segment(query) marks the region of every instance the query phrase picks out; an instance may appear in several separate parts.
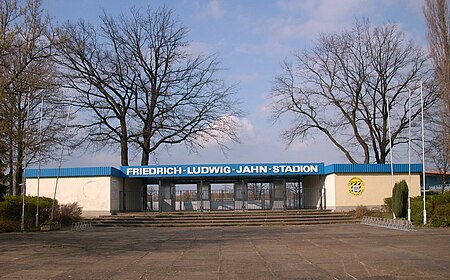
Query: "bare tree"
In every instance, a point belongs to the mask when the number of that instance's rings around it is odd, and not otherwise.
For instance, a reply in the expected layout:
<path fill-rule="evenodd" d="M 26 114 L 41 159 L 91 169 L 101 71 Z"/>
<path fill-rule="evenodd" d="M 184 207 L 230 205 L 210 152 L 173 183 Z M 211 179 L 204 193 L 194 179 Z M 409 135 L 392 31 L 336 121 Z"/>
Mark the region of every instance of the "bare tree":
<path fill-rule="evenodd" d="M 282 66 L 283 73 L 276 78 L 272 91 L 273 105 L 273 116 L 275 120 L 284 114 L 293 117 L 292 126 L 282 134 L 288 144 L 299 138 L 303 139 L 318 132 L 326 136 L 346 157 L 350 163 L 385 163 L 388 155 L 391 151 L 389 146 L 388 115 L 389 110 L 392 129 L 392 147 L 407 142 L 407 137 L 404 132 L 408 127 L 408 88 L 415 92 L 421 80 L 427 86 L 425 102 L 425 111 L 436 101 L 432 89 L 432 77 L 427 66 L 427 58 L 422 49 L 406 38 L 393 23 L 374 28 L 366 21 L 356 22 L 350 30 L 346 30 L 339 34 L 322 34 L 311 49 L 294 53 L 295 63 L 285 61 Z M 411 118 L 414 123 L 420 116 L 420 100 L 416 94 L 412 101 Z"/>
<path fill-rule="evenodd" d="M 0 17 L 2 33 L 0 40 L 1 55 L 0 60 L 0 125 L 0 142 L 3 150 L 2 155 L 2 160 L 5 167 L 11 194 L 19 194 L 24 167 L 40 158 L 44 159 L 51 159 L 55 144 L 61 141 L 58 131 L 61 126 L 59 115 L 59 107 L 56 102 L 59 98 L 58 87 L 55 83 L 55 67 L 51 59 L 51 49 L 52 41 L 48 36 L 49 18 L 43 14 L 40 1 L 32 1 L 20 2 L 16 0 L 2 0 Z M 41 134 L 38 130 L 41 112 L 45 121 Z M 42 98 L 46 101 L 41 110 Z"/>
<path fill-rule="evenodd" d="M 188 53 L 187 29 L 173 18 L 172 11 L 163 8 L 156 11 L 148 10 L 144 13 L 131 8 L 130 16 L 111 17 L 105 14 L 101 17 L 101 25 L 97 28 L 82 21 L 75 24 L 68 23 L 60 28 L 57 33 L 62 42 L 58 49 L 59 61 L 63 68 L 63 74 L 68 80 L 68 86 L 77 91 L 76 104 L 90 115 L 82 128 L 87 129 L 88 140 L 92 143 L 99 143 L 101 147 L 121 145 L 121 165 L 128 165 L 129 147 L 134 147 L 141 152 L 141 164 L 145 165 L 149 164 L 149 155 L 164 145 L 183 143 L 194 149 L 214 139 L 220 146 L 225 144 L 226 139 L 238 140 L 236 133 L 236 116 L 241 115 L 233 96 L 233 91 L 218 75 L 220 69 L 216 56 L 194 56 Z"/>
<path fill-rule="evenodd" d="M 427 152 L 428 157 L 435 165 L 441 173 L 441 177 L 442 191 L 444 191 L 445 185 L 448 179 L 448 173 L 450 169 L 450 75 L 450 9 L 446 0 L 425 0 L 424 13 L 428 27 L 428 36 L 431 55 L 434 65 L 434 70 L 438 86 L 439 100 L 436 105 L 437 113 L 433 123 L 433 133 L 431 136 L 429 148 Z"/>

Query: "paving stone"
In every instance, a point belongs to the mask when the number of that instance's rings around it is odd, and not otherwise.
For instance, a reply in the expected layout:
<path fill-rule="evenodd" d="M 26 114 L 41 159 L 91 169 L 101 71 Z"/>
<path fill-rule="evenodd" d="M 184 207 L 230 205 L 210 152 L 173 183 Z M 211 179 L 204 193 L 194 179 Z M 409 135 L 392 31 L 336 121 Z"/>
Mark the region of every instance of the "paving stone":
<path fill-rule="evenodd" d="M 95 228 L 82 232 L 61 231 L 44 233 L 0 233 L 0 279 L 184 279 L 373 279 L 450 279 L 450 228 L 420 228 L 415 232 L 404 232 L 355 224 L 337 225 L 252 227 L 191 228 Z"/>

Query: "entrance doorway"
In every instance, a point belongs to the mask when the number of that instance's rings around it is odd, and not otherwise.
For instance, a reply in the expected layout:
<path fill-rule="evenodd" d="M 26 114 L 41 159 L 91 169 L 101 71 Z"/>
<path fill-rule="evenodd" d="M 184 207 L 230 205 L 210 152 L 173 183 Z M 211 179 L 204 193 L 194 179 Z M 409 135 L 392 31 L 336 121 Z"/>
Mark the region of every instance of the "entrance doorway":
<path fill-rule="evenodd" d="M 248 199 L 247 205 L 249 210 L 258 210 L 271 209 L 271 183 L 265 182 L 267 183 L 248 183 L 247 185 Z"/>
<path fill-rule="evenodd" d="M 126 191 L 120 191 L 120 211 L 160 211 L 164 212 L 179 211 L 235 211 L 258 210 L 275 210 L 317 208 L 326 208 L 320 184 L 320 179 L 312 176 L 304 176 L 293 178 L 273 178 L 265 182 L 263 177 L 247 181 L 242 179 L 238 181 L 226 180 L 222 183 L 218 181 L 211 182 L 206 180 L 195 181 L 191 180 L 187 182 L 169 180 L 149 181 L 140 186 L 135 181 L 126 186 Z"/>
<path fill-rule="evenodd" d="M 232 184 L 211 184 L 211 210 L 215 210 L 226 211 L 234 210 L 234 185 Z"/>
<path fill-rule="evenodd" d="M 176 191 L 176 195 L 175 210 L 180 211 L 196 211 L 200 208 L 198 206 L 197 189 L 197 185 L 195 184 L 177 184 L 175 185 Z"/>
<path fill-rule="evenodd" d="M 159 185 L 157 184 L 147 184 L 144 193 L 144 204 L 145 206 L 144 211 L 159 211 Z"/>
<path fill-rule="evenodd" d="M 296 182 L 287 182 L 286 185 L 286 209 L 301 209 L 302 207 L 301 201 L 302 185 L 300 181 Z"/>

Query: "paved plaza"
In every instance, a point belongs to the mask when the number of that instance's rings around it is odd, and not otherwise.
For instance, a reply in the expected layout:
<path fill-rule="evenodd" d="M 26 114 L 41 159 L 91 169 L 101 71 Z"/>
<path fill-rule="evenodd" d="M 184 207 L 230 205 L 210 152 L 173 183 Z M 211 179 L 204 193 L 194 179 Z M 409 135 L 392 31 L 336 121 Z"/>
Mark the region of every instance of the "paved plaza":
<path fill-rule="evenodd" d="M 24 233 L 0 233 L 0 279 L 272 279 L 450 279 L 450 228 L 420 228 L 414 232 L 406 232 L 357 224 L 342 225 L 237 227 L 203 228 L 95 228 L 79 232 L 68 231 Z"/>

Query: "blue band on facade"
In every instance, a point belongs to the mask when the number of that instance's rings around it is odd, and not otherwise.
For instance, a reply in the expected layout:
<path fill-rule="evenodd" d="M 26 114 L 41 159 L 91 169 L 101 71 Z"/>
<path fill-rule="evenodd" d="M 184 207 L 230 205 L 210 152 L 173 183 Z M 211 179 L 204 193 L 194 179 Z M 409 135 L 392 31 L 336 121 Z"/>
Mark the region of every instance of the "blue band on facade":
<path fill-rule="evenodd" d="M 77 177 L 111 176 L 121 178 L 165 178 L 176 177 L 180 178 L 211 177 L 237 177 L 272 176 L 290 176 L 313 175 L 323 175 L 339 173 L 391 173 L 390 164 L 334 164 L 325 166 L 324 163 L 257 163 L 255 164 L 210 164 L 188 165 L 164 165 L 142 166 L 121 166 L 120 170 L 113 167 L 94 167 L 72 168 L 29 169 L 26 170 L 26 178 L 32 178 Z M 408 164 L 394 164 L 394 173 L 408 173 L 409 168 Z M 422 164 L 411 164 L 411 173 L 422 173 Z"/>

